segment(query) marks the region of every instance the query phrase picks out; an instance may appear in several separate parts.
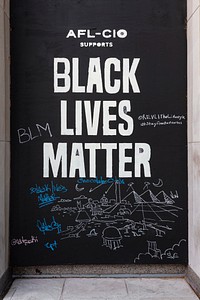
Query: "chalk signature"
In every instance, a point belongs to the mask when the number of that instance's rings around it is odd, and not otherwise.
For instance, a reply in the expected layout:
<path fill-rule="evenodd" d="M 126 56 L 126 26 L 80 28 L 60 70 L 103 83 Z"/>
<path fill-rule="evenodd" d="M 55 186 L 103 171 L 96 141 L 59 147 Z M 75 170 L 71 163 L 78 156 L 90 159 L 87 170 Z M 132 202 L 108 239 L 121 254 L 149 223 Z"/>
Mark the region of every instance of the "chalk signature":
<path fill-rule="evenodd" d="M 61 224 L 60 224 L 56 222 L 54 217 L 52 217 L 52 222 L 49 224 L 47 224 L 46 220 L 44 217 L 43 221 L 37 220 L 37 226 L 40 231 L 41 231 L 45 236 L 46 232 L 50 232 L 56 230 L 57 230 L 58 235 L 59 234 L 61 233 Z"/>
<path fill-rule="evenodd" d="M 11 245 L 13 246 L 20 245 L 24 245 L 26 246 L 30 244 L 38 243 L 38 239 L 37 236 L 31 236 L 31 238 L 30 239 L 26 239 L 22 236 L 21 238 L 17 239 L 12 239 L 11 241 Z"/>
<path fill-rule="evenodd" d="M 45 246 L 48 250 L 49 249 L 53 251 L 55 250 L 56 247 L 57 249 L 57 242 L 55 239 L 53 243 L 48 243 L 50 242 L 45 243 L 44 247 Z"/>

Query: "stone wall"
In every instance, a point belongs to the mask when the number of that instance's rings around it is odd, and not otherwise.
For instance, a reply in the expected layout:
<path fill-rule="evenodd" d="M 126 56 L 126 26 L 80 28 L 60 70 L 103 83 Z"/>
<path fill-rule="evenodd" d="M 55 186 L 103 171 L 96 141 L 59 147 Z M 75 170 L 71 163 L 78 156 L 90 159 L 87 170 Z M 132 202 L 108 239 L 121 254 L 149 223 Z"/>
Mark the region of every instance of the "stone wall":
<path fill-rule="evenodd" d="M 188 36 L 188 177 L 189 199 L 189 255 L 189 270 L 194 274 L 193 278 L 200 278 L 200 0 L 188 0 L 187 32 Z"/>
<path fill-rule="evenodd" d="M 9 244 L 8 240 L 9 236 L 9 192 L 10 170 L 10 130 L 9 126 L 10 122 L 10 85 L 9 81 L 10 75 L 9 76 L 10 71 L 9 62 L 10 59 L 9 54 L 10 50 L 9 41 L 9 35 L 10 31 L 9 26 L 9 0 L 0 0 L 0 294 L 5 287 L 8 279 L 9 271 Z"/>

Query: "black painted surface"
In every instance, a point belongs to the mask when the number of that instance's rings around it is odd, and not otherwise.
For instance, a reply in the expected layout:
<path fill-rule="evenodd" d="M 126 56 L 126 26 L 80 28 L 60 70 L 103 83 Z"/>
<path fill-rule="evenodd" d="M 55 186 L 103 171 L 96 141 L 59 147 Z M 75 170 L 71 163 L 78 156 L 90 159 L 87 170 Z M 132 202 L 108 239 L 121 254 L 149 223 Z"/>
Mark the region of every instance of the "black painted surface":
<path fill-rule="evenodd" d="M 92 1 L 48 0 L 12 0 L 11 5 L 11 32 L 12 114 L 12 167 L 11 190 L 11 256 L 13 265 L 33 265 L 111 263 L 187 263 L 187 168 L 186 113 L 186 33 L 185 29 L 186 1 L 180 0 L 147 0 L 143 1 L 133 0 L 122 1 L 100 0 Z M 66 93 L 54 93 L 53 84 L 53 61 L 55 57 L 80 58 L 80 85 L 86 85 L 87 79 L 89 58 L 100 57 L 102 73 L 105 60 L 111 57 L 121 60 L 128 57 L 132 63 L 133 58 L 141 58 L 136 73 L 137 80 L 141 93 L 133 93 L 131 87 L 128 95 L 121 90 L 116 94 L 110 94 L 105 91 L 101 93 L 74 93 L 70 91 Z M 83 134 L 78 136 L 61 135 L 61 119 L 60 106 L 61 100 L 68 100 L 69 128 L 74 128 L 75 101 L 117 101 L 117 107 L 121 100 L 131 100 L 131 110 L 128 114 L 134 121 L 134 132 L 129 136 L 123 136 L 118 133 L 114 136 L 103 136 L 103 112 L 101 107 L 98 135 L 88 136 L 86 128 L 86 117 L 83 109 Z M 113 161 L 113 181 L 106 182 L 106 161 L 105 150 L 97 150 L 97 176 L 101 183 L 82 183 L 77 171 L 75 178 L 69 178 L 70 158 L 73 143 L 103 143 L 133 143 L 133 151 L 127 149 L 126 156 L 133 156 L 133 165 L 127 164 L 126 170 L 133 171 L 132 178 L 121 178 L 120 184 L 115 180 L 119 178 L 118 169 L 118 150 L 114 150 Z M 58 143 L 67 143 L 68 151 L 68 178 L 62 178 L 61 169 L 55 179 L 50 171 L 50 178 L 43 178 L 43 143 L 52 143 L 56 152 Z M 134 151 L 135 143 L 148 143 L 151 148 L 151 178 L 142 176 L 138 178 L 134 177 Z M 128 34 L 126 38 L 113 38 L 105 39 L 99 35 L 94 39 L 65 37 L 71 28 L 75 33 L 79 29 L 90 29 L 92 33 L 108 29 L 125 29 Z M 116 114 L 117 120 L 109 126 L 118 130 L 118 123 L 126 124 L 118 115 L 118 108 L 112 108 L 110 114 Z M 85 164 L 86 179 L 91 180 L 89 173 L 89 151 L 83 148 Z M 106 43 L 105 47 L 80 47 L 81 42 Z M 112 72 L 112 84 L 115 78 L 121 79 L 120 72 Z"/>

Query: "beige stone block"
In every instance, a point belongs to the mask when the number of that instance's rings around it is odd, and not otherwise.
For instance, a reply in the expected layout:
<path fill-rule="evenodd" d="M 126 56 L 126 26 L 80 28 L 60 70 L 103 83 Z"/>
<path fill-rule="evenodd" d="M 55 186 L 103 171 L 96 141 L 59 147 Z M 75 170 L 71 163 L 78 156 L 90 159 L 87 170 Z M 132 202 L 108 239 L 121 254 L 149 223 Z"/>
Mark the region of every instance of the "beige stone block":
<path fill-rule="evenodd" d="M 45 300 L 56 300 L 61 299 L 61 295 L 65 279 L 28 279 L 26 280 L 19 279 L 15 280 L 12 286 L 12 294 L 10 293 L 4 298 L 9 300 L 11 296 L 13 300 Z"/>
<path fill-rule="evenodd" d="M 9 218 L 10 200 L 10 159 L 10 144 L 11 143 L 7 142 L 5 144 L 5 251 L 6 249 L 5 262 L 6 266 L 10 265 L 9 264 Z"/>
<path fill-rule="evenodd" d="M 193 160 L 193 145 L 194 144 L 190 143 L 188 145 L 188 198 L 189 204 L 188 202 L 189 213 L 193 211 L 193 169 L 194 165 Z M 192 229 L 193 221 L 191 217 L 190 224 L 191 225 L 189 229 Z M 190 213 L 189 216 L 190 218 Z M 190 234 L 189 237 L 190 239 Z"/>
<path fill-rule="evenodd" d="M 147 297 L 144 298 L 144 297 L 139 298 L 138 300 L 187 300 L 185 299 L 190 300 L 198 300 L 199 298 L 192 292 L 190 293 L 193 294 L 189 297 L 183 297 L 185 296 L 181 297 L 180 296 L 176 297 L 178 296 L 172 297 L 171 296 L 169 297 L 159 298 L 159 296 Z M 13 297 L 12 300 L 14 300 Z M 167 295 L 167 292 L 166 293 Z"/>
<path fill-rule="evenodd" d="M 5 144 L 4 142 L 0 142 L 0 187 L 1 185 L 0 192 L 0 277 L 6 270 L 6 258 L 5 243 L 6 239 L 5 232 L 5 225 L 6 221 L 5 210 Z"/>
<path fill-rule="evenodd" d="M 4 43 L 4 12 L 1 6 L 0 8 L 0 141 L 5 140 L 5 62 Z"/>
<path fill-rule="evenodd" d="M 187 19 L 190 19 L 199 6 L 200 5 L 200 1 L 198 0 L 187 0 Z"/>
<path fill-rule="evenodd" d="M 189 258 L 188 256 L 189 261 L 189 265 L 192 264 L 193 264 L 193 256 L 195 251 L 193 233 L 193 211 L 194 207 L 193 202 L 193 175 L 194 171 L 193 170 L 194 166 L 193 159 L 193 145 L 191 142 L 188 146 L 188 222 L 189 226 L 188 231 L 188 246 Z"/>
<path fill-rule="evenodd" d="M 188 39 L 188 46 L 187 44 L 188 50 L 187 69 L 188 80 L 187 83 L 187 98 L 188 122 L 188 142 L 192 142 L 193 137 L 192 133 L 193 127 L 193 100 L 192 102 L 193 96 L 193 25 L 191 21 L 188 25 L 188 33 L 187 31 Z"/>
<path fill-rule="evenodd" d="M 10 16 L 10 0 L 4 0 L 4 8 L 5 12 L 8 17 Z"/>
<path fill-rule="evenodd" d="M 189 285 L 186 283 L 184 279 L 180 278 L 176 278 L 176 280 L 168 278 L 147 278 L 142 278 L 139 284 L 140 295 L 139 300 L 146 299 L 160 299 L 158 300 L 165 299 L 181 299 L 183 295 L 186 299 L 193 299 L 193 292 Z"/>
<path fill-rule="evenodd" d="M 188 98 L 187 105 L 187 121 L 188 119 L 187 125 L 188 123 L 187 129 L 188 143 L 191 143 L 193 139 L 193 109 L 192 92 L 192 83 L 191 85 L 192 79 L 192 67 L 188 68 L 188 93 L 187 100 Z"/>
<path fill-rule="evenodd" d="M 188 142 L 199 142 L 200 140 L 200 82 L 200 9 L 190 20 L 188 23 Z"/>
<path fill-rule="evenodd" d="M 199 207 L 200 183 L 200 143 L 192 143 L 189 148 L 189 153 L 190 161 L 189 159 L 190 169 L 190 182 L 192 182 L 192 187 L 189 186 L 189 190 L 192 188 L 192 191 L 188 193 L 190 194 L 189 203 L 189 264 L 195 273 L 200 277 L 200 211 Z"/>
<path fill-rule="evenodd" d="M 141 279 L 131 278 L 127 279 L 99 278 L 88 279 L 72 278 L 64 280 L 62 279 L 44 279 L 18 279 L 14 281 L 9 292 L 5 297 L 4 300 L 58 300 L 130 300 L 147 300 L 151 299 L 164 300 L 197 300 L 198 298 L 194 293 L 190 286 L 186 282 L 184 279 L 180 278 L 165 279 L 155 278 L 147 279 L 143 278 Z M 122 284 L 126 283 L 126 294 L 122 294 L 119 290 Z M 84 287 L 77 285 L 81 281 L 85 283 Z M 72 286 L 76 286 L 77 290 L 70 291 Z M 116 287 L 113 291 L 113 286 Z M 105 290 L 103 293 L 101 289 Z"/>
<path fill-rule="evenodd" d="M 4 22 L 5 30 L 5 139 L 6 141 L 10 141 L 10 21 L 6 14 L 5 17 L 5 24 Z"/>
<path fill-rule="evenodd" d="M 63 292 L 62 299 L 83 299 L 87 299 L 88 294 L 91 299 L 100 298 L 104 298 L 108 299 L 113 298 L 117 299 L 117 297 L 123 299 L 128 296 L 127 289 L 126 284 L 125 286 L 125 281 L 120 279 L 106 278 L 95 278 L 78 278 L 74 279 L 66 279 L 65 286 Z"/>

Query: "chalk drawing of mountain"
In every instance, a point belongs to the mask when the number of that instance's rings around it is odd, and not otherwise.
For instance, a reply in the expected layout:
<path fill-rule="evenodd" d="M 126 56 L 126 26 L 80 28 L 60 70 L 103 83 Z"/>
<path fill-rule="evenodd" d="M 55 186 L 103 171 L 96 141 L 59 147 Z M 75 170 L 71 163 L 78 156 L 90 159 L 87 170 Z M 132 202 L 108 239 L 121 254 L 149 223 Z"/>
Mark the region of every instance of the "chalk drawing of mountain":
<path fill-rule="evenodd" d="M 173 199 L 172 201 L 172 197 L 171 199 L 163 190 L 159 192 L 156 196 L 160 201 L 162 203 L 170 204 L 174 204 L 175 203 Z"/>
<path fill-rule="evenodd" d="M 142 196 L 142 200 L 143 198 L 145 202 L 153 202 L 158 203 L 161 201 L 157 198 L 158 197 L 154 195 L 151 190 L 147 189 L 149 190 L 147 190 L 140 195 L 141 198 Z"/>

